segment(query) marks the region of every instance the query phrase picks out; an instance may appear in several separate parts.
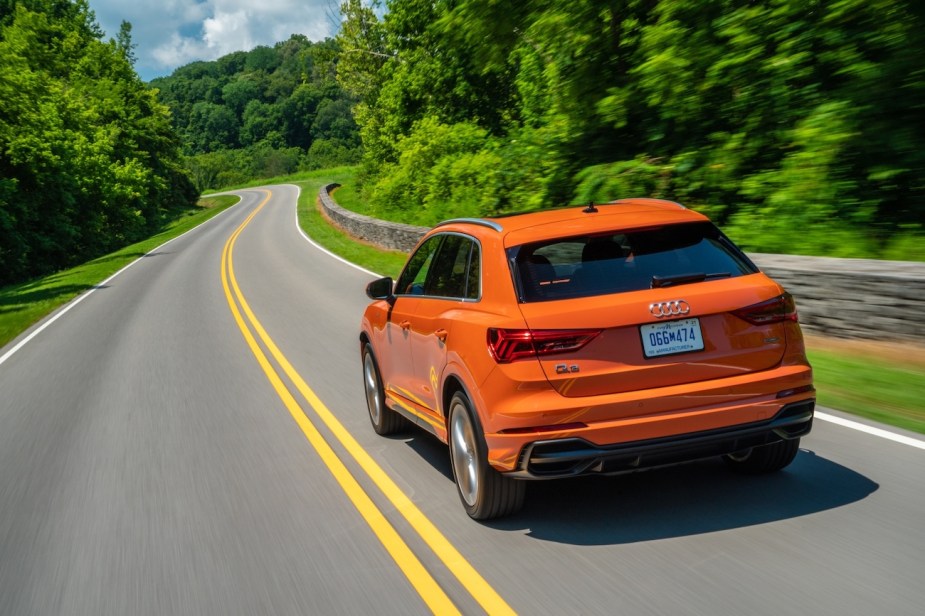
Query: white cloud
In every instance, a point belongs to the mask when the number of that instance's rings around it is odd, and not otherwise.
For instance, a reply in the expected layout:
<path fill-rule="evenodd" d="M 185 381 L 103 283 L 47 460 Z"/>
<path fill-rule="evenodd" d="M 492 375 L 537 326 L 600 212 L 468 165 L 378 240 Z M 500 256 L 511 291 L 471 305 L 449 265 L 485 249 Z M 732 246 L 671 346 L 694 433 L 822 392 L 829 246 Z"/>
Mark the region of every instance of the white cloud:
<path fill-rule="evenodd" d="M 337 12 L 338 0 L 162 0 L 155 2 L 148 0 L 91 0 L 90 4 L 101 26 L 111 38 L 115 36 L 122 20 L 131 22 L 137 60 L 136 68 L 144 80 L 168 73 L 177 67 L 198 60 L 212 60 L 237 50 L 249 50 L 259 45 L 270 45 L 287 39 L 293 34 L 303 34 L 311 40 L 318 41 L 335 34 L 331 14 Z"/>

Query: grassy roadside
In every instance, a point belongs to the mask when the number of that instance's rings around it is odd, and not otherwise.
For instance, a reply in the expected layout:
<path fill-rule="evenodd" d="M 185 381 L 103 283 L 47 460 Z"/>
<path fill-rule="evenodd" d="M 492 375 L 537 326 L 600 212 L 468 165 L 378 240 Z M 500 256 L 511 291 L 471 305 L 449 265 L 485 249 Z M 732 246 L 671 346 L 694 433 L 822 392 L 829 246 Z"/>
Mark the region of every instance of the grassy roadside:
<path fill-rule="evenodd" d="M 0 348 L 5 345 L 21 333 L 63 304 L 96 285 L 141 256 L 169 240 L 182 234 L 228 208 L 239 200 L 233 196 L 219 196 L 199 200 L 199 210 L 190 210 L 167 225 L 162 232 L 147 239 L 79 266 L 38 279 L 0 289 Z"/>
<path fill-rule="evenodd" d="M 912 431 L 925 434 L 925 348 L 916 345 L 879 343 L 856 340 L 840 340 L 808 336 L 807 341 L 808 356 L 814 369 L 814 379 L 820 404 Z"/>
<path fill-rule="evenodd" d="M 354 172 L 354 168 L 341 168 L 332 173 L 317 172 L 316 176 L 293 181 L 302 188 L 298 206 L 299 225 L 312 239 L 332 252 L 373 272 L 397 278 L 407 258 L 407 254 L 396 251 L 387 251 L 359 242 L 330 224 L 317 207 L 317 200 L 320 187 L 335 182 L 346 185 L 336 190 L 336 197 L 340 205 L 355 211 L 354 203 L 358 202 L 358 197 L 351 185 Z"/>

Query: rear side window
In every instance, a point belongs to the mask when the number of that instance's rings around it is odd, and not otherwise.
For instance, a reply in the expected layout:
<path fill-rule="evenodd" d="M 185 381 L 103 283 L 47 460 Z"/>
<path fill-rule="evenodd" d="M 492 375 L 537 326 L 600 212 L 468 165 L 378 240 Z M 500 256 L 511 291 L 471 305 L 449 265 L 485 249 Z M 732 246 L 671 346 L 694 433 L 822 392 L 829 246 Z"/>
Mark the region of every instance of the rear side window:
<path fill-rule="evenodd" d="M 530 302 L 590 296 L 641 290 L 755 273 L 756 269 L 742 252 L 710 222 L 673 225 L 636 231 L 622 231 L 584 236 L 562 238 L 511 248 L 510 255 L 514 260 L 521 301 Z"/>

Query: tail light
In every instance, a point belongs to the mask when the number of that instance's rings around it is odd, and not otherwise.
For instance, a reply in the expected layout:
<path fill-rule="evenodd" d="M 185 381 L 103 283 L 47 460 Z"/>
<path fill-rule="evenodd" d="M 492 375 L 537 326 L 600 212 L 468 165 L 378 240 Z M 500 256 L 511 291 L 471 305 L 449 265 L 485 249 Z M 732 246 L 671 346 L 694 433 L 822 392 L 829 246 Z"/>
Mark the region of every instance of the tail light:
<path fill-rule="evenodd" d="M 765 325 L 788 321 L 797 322 L 798 318 L 795 303 L 790 293 L 784 293 L 778 297 L 734 311 L 732 314 L 754 325 Z"/>
<path fill-rule="evenodd" d="M 541 330 L 519 329 L 505 329 L 489 328 L 488 333 L 488 347 L 493 358 L 499 363 L 509 363 L 516 360 L 526 358 L 537 358 L 541 356 L 575 351 L 585 346 L 595 337 L 600 334 L 602 330 Z"/>

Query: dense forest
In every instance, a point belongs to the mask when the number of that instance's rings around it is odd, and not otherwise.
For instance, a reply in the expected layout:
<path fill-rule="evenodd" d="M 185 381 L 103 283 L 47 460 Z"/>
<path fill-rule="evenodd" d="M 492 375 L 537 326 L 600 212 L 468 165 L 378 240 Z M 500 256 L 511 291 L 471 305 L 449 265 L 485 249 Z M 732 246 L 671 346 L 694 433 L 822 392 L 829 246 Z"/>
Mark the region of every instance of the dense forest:
<path fill-rule="evenodd" d="M 485 215 L 630 196 L 668 197 L 708 213 L 748 250 L 925 260 L 925 3 L 913 0 L 537 0 L 522 3 L 490 0 L 342 0 L 342 27 L 336 38 L 314 43 L 302 36 L 180 68 L 145 85 L 135 73 L 130 23 L 107 40 L 85 0 L 0 0 L 0 286 L 92 258 L 154 232 L 170 215 L 194 202 L 197 191 L 295 171 L 359 162 L 358 185 L 374 216 L 422 224 L 453 216 Z"/>
<path fill-rule="evenodd" d="M 300 34 L 271 47 L 259 46 L 252 50 L 235 52 L 213 61 L 200 61 L 178 68 L 172 75 L 152 80 L 150 86 L 158 91 L 159 98 L 171 108 L 175 128 L 182 137 L 188 166 L 198 189 L 202 190 L 244 182 L 253 178 L 278 176 L 302 169 L 312 169 L 357 162 L 359 154 L 359 134 L 352 115 L 353 102 L 336 80 L 336 67 L 341 51 L 334 39 L 313 43 Z"/>
<path fill-rule="evenodd" d="M 389 0 L 384 7 L 359 0 L 343 0 L 338 80 L 357 101 L 355 112 L 364 151 L 360 181 L 375 215 L 426 224 L 447 216 L 487 214 L 638 195 L 674 199 L 707 212 L 749 249 L 777 252 L 925 259 L 925 4 L 916 0 L 538 0 L 523 3 L 488 0 Z"/>
<path fill-rule="evenodd" d="M 170 213 L 194 205 L 197 194 L 183 167 L 179 141 L 172 127 L 169 111 L 138 77 L 133 67 L 134 56 L 130 24 L 124 23 L 116 38 L 105 41 L 86 0 L 0 0 L 0 286 L 85 261 L 153 233 Z"/>

